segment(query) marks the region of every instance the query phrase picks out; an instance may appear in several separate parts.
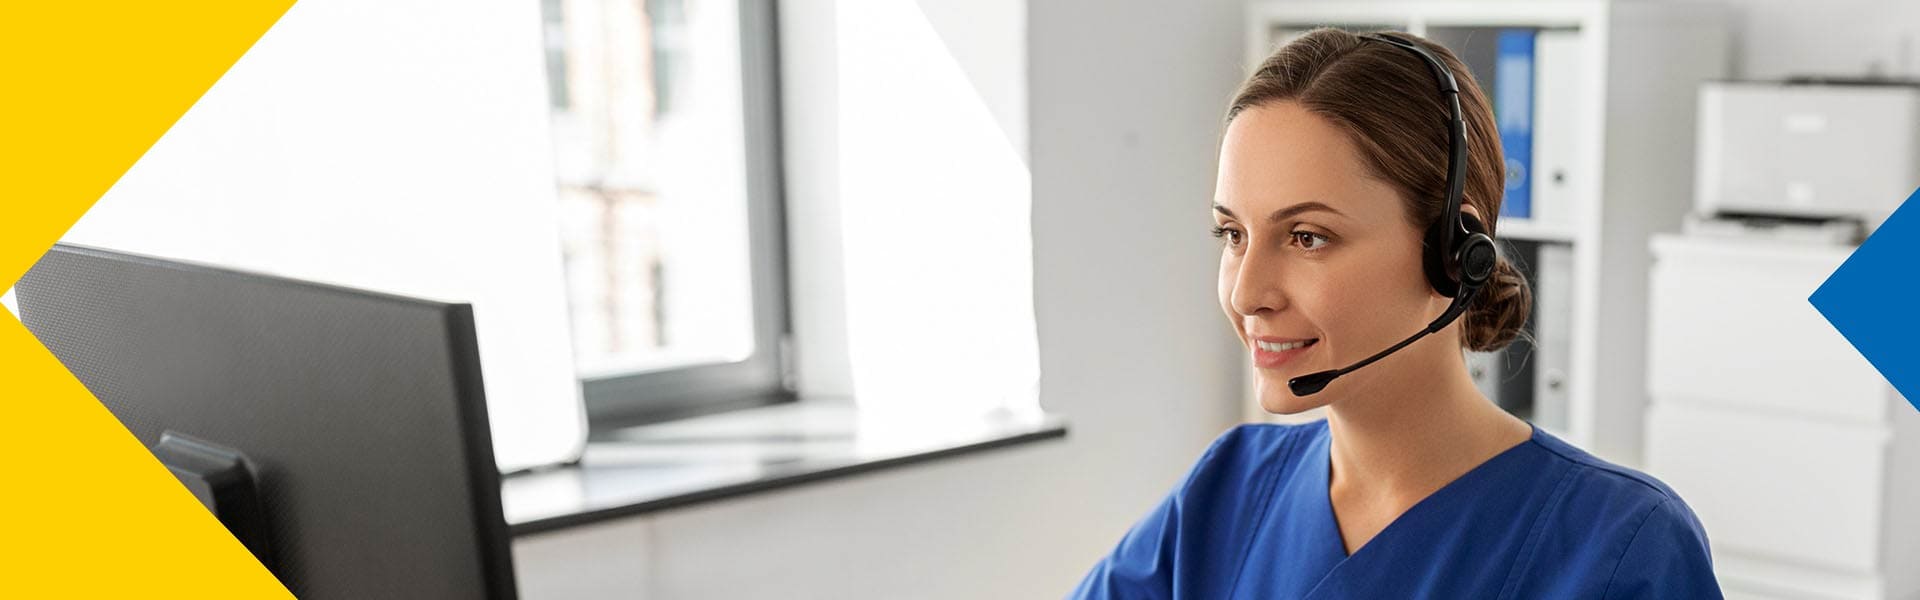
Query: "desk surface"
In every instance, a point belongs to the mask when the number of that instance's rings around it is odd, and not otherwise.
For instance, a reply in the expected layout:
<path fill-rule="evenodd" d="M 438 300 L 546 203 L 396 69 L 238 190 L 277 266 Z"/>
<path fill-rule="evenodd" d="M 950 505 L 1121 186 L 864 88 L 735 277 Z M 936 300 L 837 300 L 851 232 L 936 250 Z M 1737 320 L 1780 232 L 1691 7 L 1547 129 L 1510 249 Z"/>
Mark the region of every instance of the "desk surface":
<path fill-rule="evenodd" d="M 515 535 L 538 533 L 600 521 L 993 448 L 1066 436 L 1066 425 L 1059 416 L 1042 414 L 953 417 L 885 417 L 864 413 L 846 402 L 809 400 L 616 430 L 590 441 L 579 464 L 509 475 L 502 484 L 506 519 Z"/>

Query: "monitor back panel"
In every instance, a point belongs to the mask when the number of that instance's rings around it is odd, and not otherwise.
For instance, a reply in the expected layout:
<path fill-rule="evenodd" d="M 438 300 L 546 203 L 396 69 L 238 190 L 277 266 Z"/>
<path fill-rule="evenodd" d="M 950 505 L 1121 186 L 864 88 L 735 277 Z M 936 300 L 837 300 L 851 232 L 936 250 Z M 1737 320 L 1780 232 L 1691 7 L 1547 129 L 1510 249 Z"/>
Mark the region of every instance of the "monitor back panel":
<path fill-rule="evenodd" d="M 470 306 L 440 303 L 63 244 L 42 258 L 16 287 L 23 322 L 147 448 L 170 430 L 243 451 L 257 475 L 271 536 L 276 575 L 300 598 L 512 598 L 511 563 L 485 409 Z"/>

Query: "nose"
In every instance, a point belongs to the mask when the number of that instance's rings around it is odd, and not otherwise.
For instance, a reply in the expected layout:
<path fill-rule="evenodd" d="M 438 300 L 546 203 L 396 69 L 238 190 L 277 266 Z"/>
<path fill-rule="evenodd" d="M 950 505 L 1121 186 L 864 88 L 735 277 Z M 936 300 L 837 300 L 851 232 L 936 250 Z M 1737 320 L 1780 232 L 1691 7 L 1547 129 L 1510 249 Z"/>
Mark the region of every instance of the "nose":
<path fill-rule="evenodd" d="M 1270 257 L 1254 248 L 1250 248 L 1241 257 L 1237 271 L 1232 275 L 1234 283 L 1230 302 L 1234 310 L 1244 316 L 1255 316 L 1265 313 L 1277 312 L 1285 308 L 1288 303 L 1280 257 Z"/>

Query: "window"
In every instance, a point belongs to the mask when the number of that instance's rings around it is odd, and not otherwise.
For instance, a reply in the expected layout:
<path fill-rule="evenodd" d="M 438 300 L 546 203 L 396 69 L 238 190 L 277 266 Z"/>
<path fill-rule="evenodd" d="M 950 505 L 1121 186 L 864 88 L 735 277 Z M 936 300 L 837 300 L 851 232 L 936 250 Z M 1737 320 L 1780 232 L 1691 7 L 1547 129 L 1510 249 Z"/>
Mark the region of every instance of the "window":
<path fill-rule="evenodd" d="M 563 250 L 575 359 L 589 416 L 596 424 L 646 421 L 791 399 L 791 383 L 782 368 L 787 326 L 779 175 L 774 14 L 772 0 L 543 0 L 543 12 Z"/>

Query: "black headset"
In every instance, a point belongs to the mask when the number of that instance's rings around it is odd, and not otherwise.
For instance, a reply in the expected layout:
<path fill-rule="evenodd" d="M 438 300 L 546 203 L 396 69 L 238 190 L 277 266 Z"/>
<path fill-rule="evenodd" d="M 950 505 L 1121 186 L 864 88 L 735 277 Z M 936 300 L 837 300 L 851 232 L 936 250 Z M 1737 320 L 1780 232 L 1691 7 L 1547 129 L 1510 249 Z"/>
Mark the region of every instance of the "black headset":
<path fill-rule="evenodd" d="M 1449 161 L 1447 171 L 1447 193 L 1444 214 L 1427 228 L 1423 242 L 1423 262 L 1425 275 L 1434 291 L 1453 299 L 1446 311 L 1420 332 L 1381 352 L 1345 368 L 1317 372 L 1289 379 L 1289 388 L 1298 397 L 1319 392 L 1334 379 L 1372 363 L 1449 324 L 1462 314 L 1490 278 L 1499 258 L 1493 240 L 1480 220 L 1461 210 L 1467 158 L 1466 135 L 1457 82 L 1445 64 L 1419 45 L 1399 37 L 1385 34 L 1359 35 L 1360 40 L 1386 43 L 1414 53 L 1429 66 L 1449 107 Z"/>

